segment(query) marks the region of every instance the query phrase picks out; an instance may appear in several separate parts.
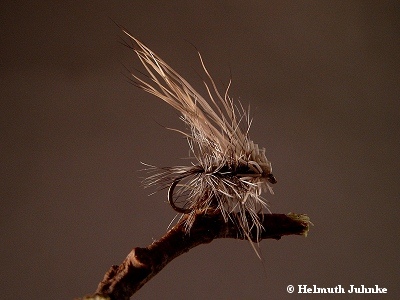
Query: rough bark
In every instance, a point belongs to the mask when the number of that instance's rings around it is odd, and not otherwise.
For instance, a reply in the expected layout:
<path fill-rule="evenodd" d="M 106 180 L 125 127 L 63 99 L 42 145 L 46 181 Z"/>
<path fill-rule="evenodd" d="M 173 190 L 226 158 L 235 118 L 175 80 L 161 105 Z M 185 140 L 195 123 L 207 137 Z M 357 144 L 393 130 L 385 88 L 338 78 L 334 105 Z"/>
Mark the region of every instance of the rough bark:
<path fill-rule="evenodd" d="M 251 239 L 254 243 L 264 239 L 275 239 L 277 240 L 286 235 L 307 235 L 311 223 L 307 215 L 289 214 L 263 214 L 259 215 L 265 229 L 259 237 L 255 231 L 248 236 L 244 236 L 235 224 L 235 214 L 227 223 L 223 218 L 221 214 L 214 213 L 212 214 L 198 214 L 188 234 L 185 229 L 185 221 L 188 216 L 184 216 L 181 220 L 159 240 L 154 242 L 146 248 L 137 247 L 133 249 L 119 266 L 115 265 L 111 267 L 99 284 L 95 294 L 92 296 L 85 296 L 84 300 L 94 299 L 98 300 L 103 299 L 117 300 L 128 299 L 146 283 L 165 267 L 173 259 L 187 252 L 191 249 L 201 244 L 209 243 L 215 239 L 220 238 Z"/>

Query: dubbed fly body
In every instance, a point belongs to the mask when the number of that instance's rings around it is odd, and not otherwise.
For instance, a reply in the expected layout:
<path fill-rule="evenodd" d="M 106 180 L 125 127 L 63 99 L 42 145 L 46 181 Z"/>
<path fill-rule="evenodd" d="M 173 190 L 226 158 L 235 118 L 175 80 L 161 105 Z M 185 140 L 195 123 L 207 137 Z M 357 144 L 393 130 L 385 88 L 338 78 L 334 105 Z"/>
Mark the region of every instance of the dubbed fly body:
<path fill-rule="evenodd" d="M 147 77 L 139 77 L 139 74 L 132 74 L 135 85 L 163 100 L 180 112 L 182 120 L 188 129 L 185 131 L 173 129 L 184 135 L 187 139 L 193 160 L 192 165 L 184 166 L 165 167 L 161 168 L 149 166 L 154 173 L 143 181 L 146 186 L 156 185 L 163 188 L 169 187 L 168 198 L 171 205 L 177 212 L 189 215 L 186 227 L 189 232 L 195 214 L 215 210 L 219 210 L 227 222 L 231 213 L 237 213 L 239 217 L 238 227 L 244 235 L 248 237 L 251 230 L 256 229 L 258 233 L 262 230 L 262 225 L 257 214 L 268 208 L 266 202 L 261 195 L 263 190 L 269 190 L 272 194 L 271 184 L 277 183 L 272 173 L 272 167 L 265 154 L 265 149 L 260 147 L 249 138 L 249 132 L 251 121 L 249 114 L 239 103 L 235 104 L 228 94 L 229 87 L 221 94 L 205 66 L 200 53 L 199 57 L 207 79 L 204 83 L 207 91 L 207 99 L 201 95 L 183 78 L 151 50 L 125 30 L 123 30 L 130 38 L 133 44 L 132 48 L 148 73 Z"/>

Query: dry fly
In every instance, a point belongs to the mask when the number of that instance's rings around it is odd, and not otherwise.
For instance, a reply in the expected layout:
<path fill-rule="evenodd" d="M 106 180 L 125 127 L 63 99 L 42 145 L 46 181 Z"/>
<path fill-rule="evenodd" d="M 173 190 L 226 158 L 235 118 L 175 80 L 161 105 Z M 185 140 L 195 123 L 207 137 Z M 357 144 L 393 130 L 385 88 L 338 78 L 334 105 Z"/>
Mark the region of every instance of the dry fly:
<path fill-rule="evenodd" d="M 154 173 L 143 181 L 146 187 L 156 185 L 163 189 L 169 187 L 168 196 L 169 203 L 175 211 L 189 215 L 185 228 L 189 232 L 196 214 L 213 210 L 219 210 L 227 222 L 234 212 L 237 216 L 236 220 L 240 232 L 250 239 L 250 232 L 255 229 L 258 235 L 264 228 L 257 214 L 268 209 L 266 201 L 261 195 L 262 191 L 268 190 L 272 193 L 270 183 L 275 184 L 276 180 L 272 173 L 271 162 L 266 158 L 265 149 L 260 147 L 249 138 L 249 130 L 252 121 L 247 110 L 240 104 L 235 104 L 233 100 L 228 94 L 230 83 L 223 93 L 219 91 L 203 61 L 202 56 L 198 53 L 201 64 L 207 79 L 204 84 L 208 94 L 206 98 L 201 95 L 183 78 L 158 56 L 141 42 L 123 29 L 124 33 L 128 35 L 132 43 L 129 47 L 135 52 L 148 74 L 143 76 L 132 74 L 134 84 L 138 86 L 145 91 L 156 96 L 167 103 L 180 112 L 180 119 L 186 124 L 187 130 L 183 131 L 174 129 L 186 137 L 190 148 L 191 156 L 194 162 L 188 166 L 159 167 L 149 166 Z"/>

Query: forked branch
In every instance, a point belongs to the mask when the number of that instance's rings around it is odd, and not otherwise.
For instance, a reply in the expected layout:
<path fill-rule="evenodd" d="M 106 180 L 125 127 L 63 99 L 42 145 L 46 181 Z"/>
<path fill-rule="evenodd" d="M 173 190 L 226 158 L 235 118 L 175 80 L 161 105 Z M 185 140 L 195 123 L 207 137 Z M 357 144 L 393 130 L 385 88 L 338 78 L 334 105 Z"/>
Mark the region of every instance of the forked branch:
<path fill-rule="evenodd" d="M 263 239 L 275 239 L 277 240 L 286 235 L 307 235 L 311 223 L 307 215 L 291 214 L 260 214 L 259 217 L 265 229 L 257 239 L 257 232 L 251 232 L 249 237 L 243 235 L 238 229 L 236 217 L 233 213 L 231 219 L 227 222 L 223 219 L 222 214 L 214 212 L 210 214 L 203 213 L 195 215 L 195 220 L 188 234 L 185 227 L 186 215 L 170 230 L 159 240 L 154 242 L 146 248 L 134 248 L 128 255 L 121 265 L 113 265 L 106 274 L 96 290 L 96 294 L 92 296 L 88 296 L 83 299 L 106 299 L 115 300 L 128 299 L 146 283 L 165 267 L 169 262 L 193 248 L 201 244 L 209 243 L 215 239 L 220 238 L 250 239 L 253 241 L 259 241 Z"/>

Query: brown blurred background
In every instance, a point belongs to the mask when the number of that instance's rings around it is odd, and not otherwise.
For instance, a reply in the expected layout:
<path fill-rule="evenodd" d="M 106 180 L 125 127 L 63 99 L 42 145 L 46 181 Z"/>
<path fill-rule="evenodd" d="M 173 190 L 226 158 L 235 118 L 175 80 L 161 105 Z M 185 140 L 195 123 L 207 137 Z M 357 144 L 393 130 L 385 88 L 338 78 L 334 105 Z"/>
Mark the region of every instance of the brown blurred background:
<path fill-rule="evenodd" d="M 278 180 L 274 195 L 266 195 L 274 212 L 308 213 L 315 225 L 307 237 L 286 237 L 280 241 L 268 240 L 261 243 L 264 267 L 246 241 L 220 240 L 196 248 L 175 260 L 138 292 L 135 299 L 283 299 L 296 297 L 285 292 L 287 285 L 307 284 L 328 287 L 358 285 L 387 287 L 389 299 L 400 298 L 399 277 L 399 136 L 400 94 L 399 69 L 400 6 L 398 1 L 97 1 L 90 2 L 54 1 L 9 1 L 0 8 L 1 151 L 0 290 L 2 299 L 70 299 L 93 292 L 110 266 L 121 262 L 134 246 L 146 246 L 163 235 L 175 214 L 166 202 L 166 191 L 147 196 L 154 190 L 145 190 L 139 185 L 144 174 L 140 161 L 161 166 L 188 163 L 179 159 L 187 156 L 188 146 L 181 136 L 160 126 L 183 128 L 176 112 L 161 101 L 127 83 L 125 69 L 139 66 L 134 54 L 118 43 L 123 35 L 111 19 L 125 26 L 202 92 L 203 88 L 197 73 L 202 70 L 191 42 L 200 50 L 211 73 L 221 87 L 232 77 L 231 96 L 251 106 L 254 119 L 251 134 L 253 140 L 266 148 Z M 335 295 L 340 299 L 348 299 L 352 295 Z"/>

